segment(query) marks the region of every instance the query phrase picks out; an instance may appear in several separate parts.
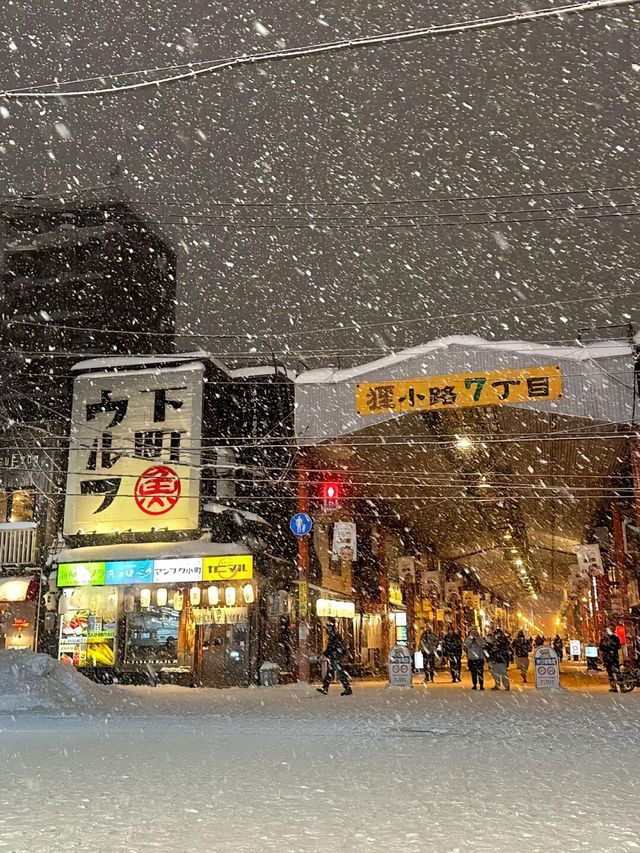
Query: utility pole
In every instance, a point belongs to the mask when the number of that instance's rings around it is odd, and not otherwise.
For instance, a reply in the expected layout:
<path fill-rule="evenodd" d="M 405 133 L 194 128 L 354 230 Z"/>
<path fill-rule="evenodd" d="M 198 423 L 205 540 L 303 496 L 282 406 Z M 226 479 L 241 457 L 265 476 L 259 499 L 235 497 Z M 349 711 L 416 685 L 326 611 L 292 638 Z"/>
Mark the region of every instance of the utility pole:
<path fill-rule="evenodd" d="M 309 631 L 308 620 L 309 576 L 309 540 L 307 536 L 298 536 L 298 668 L 298 681 L 308 684 L 309 678 L 309 664 L 308 645 Z M 302 513 L 309 513 L 309 475 L 304 454 L 300 454 L 297 464 L 297 512 Z"/>

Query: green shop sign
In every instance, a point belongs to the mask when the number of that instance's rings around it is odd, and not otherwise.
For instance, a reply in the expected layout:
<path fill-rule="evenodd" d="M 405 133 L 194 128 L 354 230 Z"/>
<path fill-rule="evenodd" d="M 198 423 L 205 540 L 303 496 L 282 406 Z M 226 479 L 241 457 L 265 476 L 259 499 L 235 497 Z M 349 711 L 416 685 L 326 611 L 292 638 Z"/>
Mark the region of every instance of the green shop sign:
<path fill-rule="evenodd" d="M 100 586 L 105 585 L 106 579 L 106 562 L 89 562 L 87 563 L 62 563 L 58 565 L 57 582 L 57 587 Z"/>

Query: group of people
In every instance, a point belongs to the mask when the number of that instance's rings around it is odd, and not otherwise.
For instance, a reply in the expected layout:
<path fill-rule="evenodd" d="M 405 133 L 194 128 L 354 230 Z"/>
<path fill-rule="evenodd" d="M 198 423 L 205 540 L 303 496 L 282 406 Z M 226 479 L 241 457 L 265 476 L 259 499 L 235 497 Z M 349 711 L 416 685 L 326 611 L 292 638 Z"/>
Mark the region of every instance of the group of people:
<path fill-rule="evenodd" d="M 533 641 L 520 630 L 513 640 L 499 627 L 491 634 L 485 637 L 480 635 L 476 629 L 472 626 L 463 642 L 460 633 L 450 628 L 441 640 L 427 627 L 420 641 L 420 650 L 423 654 L 425 683 L 434 683 L 437 660 L 448 660 L 452 683 L 461 682 L 462 657 L 464 652 L 467 657 L 468 668 L 471 674 L 473 690 L 484 690 L 485 665 L 487 664 L 494 680 L 493 690 L 510 690 L 509 664 L 514 661 L 521 675 L 522 683 L 527 683 L 531 652 L 545 643 L 544 637 L 539 636 Z M 556 636 L 553 641 L 553 647 L 560 661 L 563 655 L 563 643 L 560 637 Z"/>
<path fill-rule="evenodd" d="M 434 683 L 437 663 L 443 660 L 448 661 L 452 683 L 461 682 L 462 658 L 465 653 L 472 680 L 472 690 L 484 690 L 484 672 L 487 664 L 495 682 L 491 690 L 511 690 L 508 669 L 511 662 L 515 662 L 523 683 L 527 683 L 531 652 L 545 644 L 545 638 L 539 635 L 533 640 L 525 635 L 521 629 L 513 639 L 499 627 L 489 636 L 481 636 L 475 628 L 471 626 L 463 642 L 461 635 L 451 627 L 441 639 L 427 627 L 422 635 L 419 646 L 423 656 L 425 683 Z M 348 649 L 339 634 L 334 619 L 327 622 L 327 646 L 324 652 L 327 663 L 326 674 L 319 692 L 327 694 L 330 684 L 337 674 L 343 688 L 342 696 L 352 695 L 350 678 L 342 662 Z M 611 691 L 616 693 L 621 675 L 620 664 L 621 641 L 609 626 L 598 645 L 609 678 Z M 563 660 L 564 645 L 562 639 L 557 635 L 551 643 L 559 661 Z"/>

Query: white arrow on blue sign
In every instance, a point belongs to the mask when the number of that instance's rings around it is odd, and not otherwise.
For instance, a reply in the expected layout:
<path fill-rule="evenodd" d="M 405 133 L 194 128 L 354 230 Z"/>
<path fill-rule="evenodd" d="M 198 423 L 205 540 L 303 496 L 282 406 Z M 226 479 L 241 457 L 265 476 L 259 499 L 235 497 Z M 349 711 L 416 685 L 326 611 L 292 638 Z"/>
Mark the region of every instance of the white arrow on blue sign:
<path fill-rule="evenodd" d="M 293 534 L 297 536 L 305 536 L 311 532 L 313 525 L 313 519 L 306 513 L 297 513 L 290 518 L 290 528 Z"/>

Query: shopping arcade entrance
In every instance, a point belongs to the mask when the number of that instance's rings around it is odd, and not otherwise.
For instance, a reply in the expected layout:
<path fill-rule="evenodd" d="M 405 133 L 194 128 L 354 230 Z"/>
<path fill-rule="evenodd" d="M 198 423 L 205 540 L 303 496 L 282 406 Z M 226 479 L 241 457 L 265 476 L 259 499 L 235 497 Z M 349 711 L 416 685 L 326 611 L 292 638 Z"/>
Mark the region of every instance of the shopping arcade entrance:
<path fill-rule="evenodd" d="M 634 404 L 634 357 L 631 346 L 623 342 L 560 349 L 518 342 L 492 343 L 474 339 L 452 338 L 403 352 L 374 363 L 342 371 L 316 370 L 300 375 L 296 385 L 296 431 L 310 467 L 331 471 L 345 480 L 349 500 L 367 504 L 376 516 L 393 518 L 415 530 L 426 541 L 435 541 L 440 556 L 476 573 L 483 584 L 512 598 L 517 603 L 548 613 L 558 609 L 577 545 L 583 541 L 596 509 L 619 494 L 618 478 L 624 469 Z M 474 408 L 361 415 L 356 412 L 357 385 L 367 383 L 382 385 L 415 378 L 487 373 L 559 366 L 564 389 L 562 398 Z"/>

